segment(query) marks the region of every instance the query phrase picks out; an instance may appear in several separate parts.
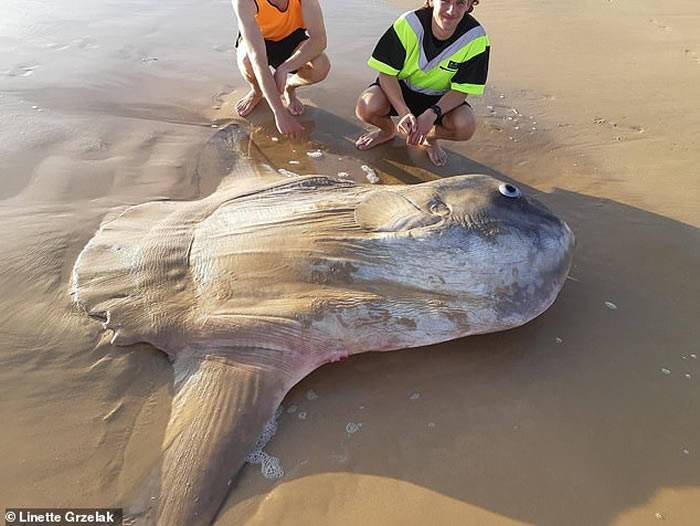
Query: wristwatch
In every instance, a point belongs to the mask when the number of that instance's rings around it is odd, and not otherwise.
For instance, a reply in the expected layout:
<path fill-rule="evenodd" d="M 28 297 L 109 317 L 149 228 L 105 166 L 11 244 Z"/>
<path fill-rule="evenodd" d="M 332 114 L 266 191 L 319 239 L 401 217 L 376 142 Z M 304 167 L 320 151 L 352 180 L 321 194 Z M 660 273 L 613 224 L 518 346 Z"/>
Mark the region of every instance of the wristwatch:
<path fill-rule="evenodd" d="M 435 104 L 429 107 L 436 115 L 436 119 L 439 119 L 442 115 L 442 110 L 439 105 Z"/>

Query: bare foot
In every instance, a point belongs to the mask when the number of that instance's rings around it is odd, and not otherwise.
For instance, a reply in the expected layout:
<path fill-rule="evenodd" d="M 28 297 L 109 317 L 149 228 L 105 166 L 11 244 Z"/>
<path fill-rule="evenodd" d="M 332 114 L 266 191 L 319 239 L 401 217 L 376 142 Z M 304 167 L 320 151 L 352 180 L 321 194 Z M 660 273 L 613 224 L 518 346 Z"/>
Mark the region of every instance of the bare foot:
<path fill-rule="evenodd" d="M 381 129 L 377 129 L 366 133 L 360 136 L 355 143 L 356 148 L 363 151 L 367 150 L 392 140 L 395 137 L 396 133 L 395 129 L 390 132 Z"/>
<path fill-rule="evenodd" d="M 295 93 L 295 89 L 286 88 L 284 93 L 286 105 L 289 113 L 295 116 L 298 116 L 302 114 L 304 110 L 304 106 L 302 102 L 297 98 Z"/>
<path fill-rule="evenodd" d="M 430 160 L 435 166 L 440 167 L 447 165 L 447 154 L 443 148 L 438 144 L 437 140 L 425 140 L 421 146 L 426 149 L 427 154 Z"/>
<path fill-rule="evenodd" d="M 250 114 L 257 105 L 262 99 L 262 95 L 254 90 L 252 90 L 242 98 L 236 103 L 236 109 L 238 113 L 242 118 Z"/>

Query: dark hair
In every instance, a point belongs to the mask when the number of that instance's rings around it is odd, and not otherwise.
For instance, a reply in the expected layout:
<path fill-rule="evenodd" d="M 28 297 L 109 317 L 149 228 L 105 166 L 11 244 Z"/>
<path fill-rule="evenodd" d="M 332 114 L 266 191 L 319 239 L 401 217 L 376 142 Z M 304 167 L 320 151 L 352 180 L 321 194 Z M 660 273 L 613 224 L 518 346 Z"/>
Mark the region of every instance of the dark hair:
<path fill-rule="evenodd" d="M 474 7 L 479 4 L 479 0 L 473 0 L 473 4 L 472 5 L 467 12 L 469 13 L 473 11 Z M 430 4 L 430 0 L 425 0 L 423 8 L 431 7 Z"/>

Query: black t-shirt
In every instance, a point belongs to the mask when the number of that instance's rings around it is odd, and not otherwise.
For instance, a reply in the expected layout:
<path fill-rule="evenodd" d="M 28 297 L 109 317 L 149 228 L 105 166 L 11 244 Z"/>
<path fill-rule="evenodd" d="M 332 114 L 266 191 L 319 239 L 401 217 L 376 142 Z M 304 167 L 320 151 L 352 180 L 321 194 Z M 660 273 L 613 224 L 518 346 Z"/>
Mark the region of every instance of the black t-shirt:
<path fill-rule="evenodd" d="M 465 14 L 451 37 L 446 40 L 439 40 L 432 34 L 432 8 L 422 8 L 414 12 L 423 27 L 424 38 L 422 40 L 423 50 L 428 61 L 432 60 L 466 33 L 480 26 L 479 22 L 469 14 Z M 382 35 L 372 54 L 372 58 L 399 72 L 403 69 L 406 57 L 406 51 L 393 25 Z M 452 84 L 465 84 L 483 87 L 487 79 L 490 47 L 486 46 L 484 50 L 461 63 L 452 79 Z"/>

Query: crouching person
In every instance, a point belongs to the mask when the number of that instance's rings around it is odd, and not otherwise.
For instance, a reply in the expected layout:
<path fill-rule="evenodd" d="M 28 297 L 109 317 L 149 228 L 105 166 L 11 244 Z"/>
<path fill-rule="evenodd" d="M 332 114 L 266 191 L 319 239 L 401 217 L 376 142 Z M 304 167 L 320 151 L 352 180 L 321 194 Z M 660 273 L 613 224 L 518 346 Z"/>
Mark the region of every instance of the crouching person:
<path fill-rule="evenodd" d="M 356 148 L 366 150 L 391 140 L 398 133 L 405 137 L 407 144 L 423 147 L 434 165 L 443 166 L 447 161 L 447 155 L 440 145 L 439 140 L 466 141 L 473 136 L 476 126 L 474 114 L 466 99 L 467 95 L 482 95 L 487 77 L 490 46 L 484 29 L 470 13 L 479 0 L 427 0 L 422 9 L 402 14 L 378 41 L 368 65 L 379 72 L 378 79 L 361 94 L 356 106 L 356 114 L 359 119 L 378 128 L 361 135 L 356 142 Z M 391 116 L 398 116 L 398 123 L 394 124 Z"/>
<path fill-rule="evenodd" d="M 279 132 L 297 140 L 304 131 L 297 118 L 305 109 L 295 93 L 298 87 L 317 83 L 326 78 L 331 65 L 324 51 L 327 41 L 322 12 L 317 0 L 232 0 L 240 32 L 236 42 L 238 67 L 251 89 L 236 105 L 239 115 L 244 117 L 251 113 L 262 98 L 266 99 L 274 115 Z"/>

